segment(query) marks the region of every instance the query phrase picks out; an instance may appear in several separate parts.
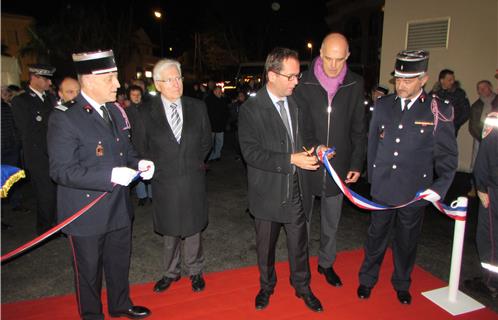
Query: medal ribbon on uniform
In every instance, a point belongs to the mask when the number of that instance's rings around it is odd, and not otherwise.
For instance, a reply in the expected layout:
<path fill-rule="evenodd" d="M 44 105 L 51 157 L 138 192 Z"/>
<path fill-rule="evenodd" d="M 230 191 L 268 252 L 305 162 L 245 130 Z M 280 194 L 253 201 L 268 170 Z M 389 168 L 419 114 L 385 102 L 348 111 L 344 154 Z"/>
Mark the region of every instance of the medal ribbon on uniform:
<path fill-rule="evenodd" d="M 426 195 L 420 196 L 421 192 L 418 192 L 413 199 L 406 203 L 396 206 L 391 206 L 393 207 L 378 204 L 356 193 L 347 187 L 347 186 L 341 179 L 335 170 L 334 170 L 329 161 L 327 155 L 334 152 L 335 148 L 334 147 L 324 152 L 321 159 L 331 177 L 343 193 L 353 204 L 362 209 L 373 211 L 397 209 L 407 206 L 417 201 L 424 199 Z M 439 201 L 431 202 L 439 211 L 456 220 L 464 221 L 466 218 L 467 207 L 457 206 L 457 201 L 455 201 L 449 206 Z"/>

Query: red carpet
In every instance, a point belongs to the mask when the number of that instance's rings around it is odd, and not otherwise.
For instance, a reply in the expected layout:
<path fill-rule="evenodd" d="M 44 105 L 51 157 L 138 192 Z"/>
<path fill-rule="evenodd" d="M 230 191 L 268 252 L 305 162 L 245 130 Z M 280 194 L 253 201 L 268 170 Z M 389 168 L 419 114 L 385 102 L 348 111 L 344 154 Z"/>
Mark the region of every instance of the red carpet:
<path fill-rule="evenodd" d="M 381 274 L 381 279 L 373 291 L 370 299 L 363 301 L 356 298 L 357 274 L 363 255 L 361 250 L 339 253 L 335 267 L 345 284 L 342 288 L 334 288 L 328 285 L 316 271 L 318 262 L 315 256 L 311 260 L 311 266 L 313 271 L 312 288 L 316 296 L 320 298 L 325 310 L 323 313 L 314 313 L 306 308 L 303 302 L 294 296 L 294 290 L 290 287 L 288 262 L 277 263 L 278 284 L 266 310 L 258 311 L 254 310 L 254 298 L 259 289 L 257 267 L 251 267 L 214 273 L 206 274 L 206 290 L 200 293 L 192 293 L 189 279 L 184 278 L 172 285 L 165 293 L 157 294 L 152 292 L 153 282 L 133 286 L 131 291 L 134 304 L 148 306 L 152 311 L 152 315 L 148 319 L 261 319 L 383 319 L 423 320 L 438 319 L 498 319 L 498 315 L 490 310 L 485 309 L 454 317 L 421 295 L 421 292 L 446 286 L 446 284 L 417 266 L 412 274 L 413 280 L 411 291 L 413 298 L 411 306 L 403 306 L 397 301 L 395 293 L 390 284 L 390 277 L 392 270 L 391 253 L 387 254 Z M 52 320 L 65 319 L 78 319 L 77 309 L 74 294 L 30 301 L 2 304 L 2 319 L 27 319 L 31 320 L 48 319 Z"/>

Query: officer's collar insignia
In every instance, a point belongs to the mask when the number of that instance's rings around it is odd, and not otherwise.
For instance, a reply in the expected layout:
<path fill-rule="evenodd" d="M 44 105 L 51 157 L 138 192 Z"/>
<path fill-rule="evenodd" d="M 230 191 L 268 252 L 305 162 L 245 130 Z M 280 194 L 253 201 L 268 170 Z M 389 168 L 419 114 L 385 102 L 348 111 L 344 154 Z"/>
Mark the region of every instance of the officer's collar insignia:
<path fill-rule="evenodd" d="M 36 93 L 32 92 L 30 92 L 30 94 L 32 97 L 36 97 L 37 96 Z"/>
<path fill-rule="evenodd" d="M 426 96 L 423 92 L 419 97 L 419 98 L 422 103 L 425 101 L 426 97 Z"/>
<path fill-rule="evenodd" d="M 93 112 L 93 108 L 89 105 L 85 105 L 84 107 L 83 105 L 83 109 L 88 113 L 91 114 Z"/>

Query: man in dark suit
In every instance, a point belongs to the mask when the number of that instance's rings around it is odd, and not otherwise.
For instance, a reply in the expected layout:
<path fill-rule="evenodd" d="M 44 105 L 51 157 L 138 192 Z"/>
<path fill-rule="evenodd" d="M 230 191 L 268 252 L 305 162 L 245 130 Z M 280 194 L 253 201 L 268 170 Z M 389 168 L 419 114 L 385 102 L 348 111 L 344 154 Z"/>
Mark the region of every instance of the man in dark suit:
<path fill-rule="evenodd" d="M 443 198 L 451 184 L 458 164 L 457 147 L 452 120 L 452 106 L 441 101 L 436 97 L 427 96 L 422 87 L 427 81 L 428 53 L 424 51 L 402 51 L 397 56 L 395 67 L 396 94 L 388 95 L 377 100 L 370 126 L 368 145 L 368 175 L 371 186 L 371 194 L 374 201 L 387 206 L 397 206 L 412 200 L 420 190 L 426 198 L 408 206 L 397 209 L 381 211 L 372 214 L 365 247 L 365 257 L 359 273 L 360 285 L 356 293 L 360 299 L 369 298 L 371 291 L 378 279 L 379 272 L 388 243 L 390 231 L 395 224 L 394 238 L 392 246 L 394 265 L 394 270 L 391 280 L 399 301 L 403 304 L 411 304 L 409 289 L 411 282 L 411 273 L 415 263 L 417 243 L 420 235 L 425 208 L 429 201 L 433 202 Z"/>
<path fill-rule="evenodd" d="M 139 174 L 144 179 L 151 179 L 154 172 L 154 164 L 147 160 L 139 160 L 138 155 L 129 142 L 128 133 L 129 128 L 119 108 L 110 102 L 115 100 L 116 90 L 120 87 L 113 52 L 109 51 L 73 54 L 73 60 L 78 73 L 82 92 L 76 97 L 74 105 L 65 112 L 54 112 L 49 122 L 48 143 L 51 176 L 58 185 L 58 220 L 63 221 L 104 193 L 108 193 L 83 215 L 63 229 L 68 236 L 73 256 L 78 311 L 82 319 L 104 319 L 101 300 L 102 274 L 106 277 L 108 308 L 111 317 L 125 317 L 137 319 L 146 317 L 151 313 L 146 307 L 133 306 L 129 294 L 129 270 L 131 250 L 131 229 L 133 214 L 127 186 Z"/>
<path fill-rule="evenodd" d="M 318 166 L 316 157 L 311 154 L 313 150 L 306 152 L 298 152 L 303 147 L 300 128 L 301 124 L 298 106 L 291 95 L 300 77 L 300 65 L 297 52 L 284 48 L 275 48 L 266 58 L 265 71 L 268 79 L 265 87 L 258 91 L 256 96 L 247 100 L 240 108 L 239 119 L 239 135 L 242 154 L 247 163 L 249 208 L 255 218 L 256 244 L 260 277 L 260 289 L 255 300 L 255 306 L 258 310 L 266 307 L 273 292 L 277 279 L 275 271 L 275 250 L 281 227 L 286 230 L 289 261 L 291 273 L 291 283 L 295 290 L 296 296 L 303 299 L 307 307 L 314 311 L 319 312 L 323 310 L 321 303 L 314 295 L 310 288 L 311 276 L 308 257 L 308 240 L 305 211 L 302 202 L 302 170 L 316 170 Z"/>
<path fill-rule="evenodd" d="M 24 158 L 24 164 L 29 174 L 34 191 L 37 204 L 37 217 L 36 230 L 39 235 L 51 228 L 55 224 L 56 218 L 56 187 L 49 175 L 49 166 L 46 141 L 48 120 L 56 104 L 56 98 L 48 90 L 52 84 L 51 79 L 56 69 L 47 65 L 38 64 L 36 65 L 30 65 L 29 70 L 30 76 L 29 85 L 25 92 L 15 97 L 12 101 L 12 112 L 14 116 L 14 121 L 20 135 Z"/>
<path fill-rule="evenodd" d="M 201 233 L 208 223 L 208 210 L 204 161 L 211 147 L 211 131 L 205 103 L 197 99 L 183 96 L 183 80 L 180 64 L 174 60 L 165 59 L 159 61 L 152 70 L 155 85 L 160 94 L 138 110 L 142 124 L 131 129 L 134 143 L 142 154 L 155 162 L 158 168 L 156 178 L 151 182 L 154 193 L 153 210 L 154 230 L 163 236 L 164 246 L 164 269 L 163 276 L 154 286 L 154 292 L 161 292 L 169 288 L 172 282 L 180 279 L 182 261 L 180 252 L 183 243 L 183 260 L 190 278 L 193 292 L 200 292 L 206 287 L 202 274 L 205 262 L 202 246 Z"/>

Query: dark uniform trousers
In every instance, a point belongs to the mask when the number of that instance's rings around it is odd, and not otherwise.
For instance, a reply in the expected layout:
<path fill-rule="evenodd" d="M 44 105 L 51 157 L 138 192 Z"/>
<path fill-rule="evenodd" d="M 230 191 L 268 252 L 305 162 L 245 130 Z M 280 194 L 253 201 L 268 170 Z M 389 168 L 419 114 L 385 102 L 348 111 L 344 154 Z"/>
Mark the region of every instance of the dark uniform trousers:
<path fill-rule="evenodd" d="M 37 201 L 37 225 L 36 223 L 37 234 L 39 235 L 47 231 L 56 224 L 56 195 L 57 191 L 55 183 L 51 179 L 48 173 L 49 172 L 47 160 L 40 160 L 43 164 L 40 165 L 46 166 L 45 168 L 35 167 L 28 168 L 31 181 Z"/>
<path fill-rule="evenodd" d="M 426 205 L 416 204 L 399 209 L 378 211 L 371 213 L 371 222 L 368 231 L 368 235 L 365 247 L 365 258 L 360 270 L 360 284 L 369 287 L 374 287 L 377 282 L 380 269 L 389 240 L 391 234 L 390 230 L 394 228 L 394 232 L 392 246 L 393 253 L 394 271 L 392 275 L 391 281 L 395 290 L 408 291 L 411 281 L 410 276 L 415 263 L 417 245 L 421 230 Z"/>
<path fill-rule="evenodd" d="M 103 269 L 106 279 L 108 310 L 111 313 L 127 310 L 132 306 L 129 296 L 129 270 L 131 250 L 131 227 L 126 227 L 100 235 L 84 236 L 69 236 L 70 243 L 73 256 L 73 264 L 75 276 L 75 284 L 77 301 L 80 317 L 85 320 L 99 320 L 104 319 L 101 300 L 102 270 Z"/>
<path fill-rule="evenodd" d="M 292 218 L 291 223 L 282 223 L 255 218 L 256 240 L 258 264 L 260 275 L 260 283 L 261 289 L 268 291 L 273 292 L 277 279 L 275 269 L 275 254 L 276 246 L 281 227 L 285 230 L 287 238 L 288 255 L 291 277 L 290 275 L 291 283 L 298 294 L 306 294 L 310 292 L 309 286 L 311 277 L 309 264 L 306 219 L 302 204 L 302 200 L 300 194 L 299 183 L 297 174 L 294 174 L 293 185 L 293 194 L 291 203 L 286 209 Z"/>
<path fill-rule="evenodd" d="M 487 191 L 489 198 L 489 205 L 486 209 L 479 200 L 479 208 L 476 238 L 477 248 L 481 262 L 489 263 L 494 266 L 498 266 L 498 189 L 494 188 L 488 188 Z M 484 272 L 484 281 L 487 285 L 498 289 L 498 273 L 497 273 L 486 270 Z"/>

